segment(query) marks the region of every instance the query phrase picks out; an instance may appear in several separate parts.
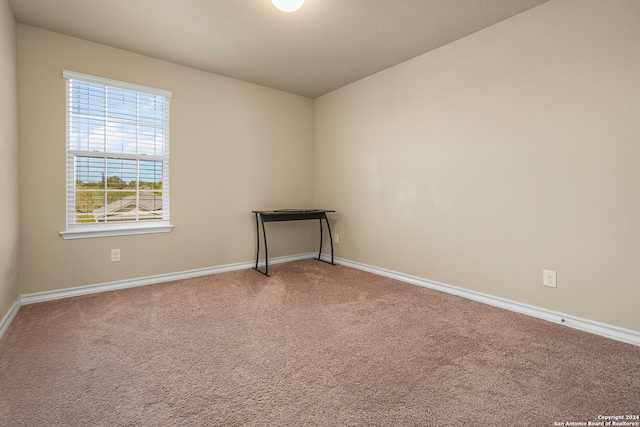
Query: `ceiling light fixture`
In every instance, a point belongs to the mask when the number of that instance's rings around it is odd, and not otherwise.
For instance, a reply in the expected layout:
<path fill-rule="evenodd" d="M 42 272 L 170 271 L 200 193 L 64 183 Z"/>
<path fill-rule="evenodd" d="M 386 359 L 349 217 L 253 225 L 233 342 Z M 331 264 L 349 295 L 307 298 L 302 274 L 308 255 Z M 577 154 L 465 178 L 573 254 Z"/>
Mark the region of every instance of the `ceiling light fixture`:
<path fill-rule="evenodd" d="M 303 4 L 305 0 L 271 0 L 275 7 L 284 12 L 293 12 L 299 9 Z"/>

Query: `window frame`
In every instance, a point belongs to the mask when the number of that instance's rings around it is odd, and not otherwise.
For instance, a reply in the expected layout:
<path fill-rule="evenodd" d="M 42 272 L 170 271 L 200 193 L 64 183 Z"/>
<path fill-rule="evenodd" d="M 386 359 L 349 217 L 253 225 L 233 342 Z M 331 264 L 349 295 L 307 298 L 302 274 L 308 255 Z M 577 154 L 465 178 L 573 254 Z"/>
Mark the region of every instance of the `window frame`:
<path fill-rule="evenodd" d="M 106 78 L 65 70 L 63 74 L 66 89 L 65 100 L 66 135 L 65 140 L 66 199 L 65 204 L 66 230 L 59 232 L 63 239 L 73 239 L 171 232 L 174 226 L 170 222 L 170 184 L 169 180 L 170 142 L 170 100 L 173 96 L 171 91 Z M 71 133 L 72 101 L 70 97 L 70 90 L 71 80 L 75 80 L 120 89 L 130 90 L 140 93 L 165 97 L 165 119 L 163 123 L 164 143 L 164 155 L 156 156 L 149 156 L 142 154 L 111 153 L 106 151 L 100 152 L 94 152 L 90 150 L 71 150 Z M 163 168 L 162 179 L 162 219 L 143 220 L 139 219 L 128 221 L 118 222 L 76 223 L 76 156 L 121 160 L 154 161 L 162 161 Z M 140 195 L 139 187 L 135 193 Z M 139 142 L 136 138 L 136 147 Z M 105 124 L 107 118 L 105 112 Z"/>

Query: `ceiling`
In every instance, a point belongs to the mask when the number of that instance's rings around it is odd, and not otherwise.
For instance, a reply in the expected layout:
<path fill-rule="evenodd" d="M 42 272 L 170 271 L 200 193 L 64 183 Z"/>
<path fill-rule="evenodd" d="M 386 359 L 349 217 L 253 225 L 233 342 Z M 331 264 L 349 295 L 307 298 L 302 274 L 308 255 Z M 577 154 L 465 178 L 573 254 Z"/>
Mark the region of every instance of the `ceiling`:
<path fill-rule="evenodd" d="M 309 97 L 314 98 L 478 31 L 543 3 L 549 0 L 307 0 L 301 9 L 292 13 L 281 12 L 272 5 L 270 0 L 8 0 L 18 22 L 233 78 Z"/>

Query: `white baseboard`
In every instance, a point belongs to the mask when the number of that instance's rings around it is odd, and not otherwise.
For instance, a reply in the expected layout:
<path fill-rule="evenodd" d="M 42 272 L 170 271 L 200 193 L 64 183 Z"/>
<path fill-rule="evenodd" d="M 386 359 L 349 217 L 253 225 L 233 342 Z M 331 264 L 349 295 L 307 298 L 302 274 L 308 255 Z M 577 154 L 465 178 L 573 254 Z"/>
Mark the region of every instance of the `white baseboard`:
<path fill-rule="evenodd" d="M 13 320 L 21 306 L 20 299 L 19 297 L 11 307 L 0 323 L 0 340 L 1 340 L 9 326 Z"/>
<path fill-rule="evenodd" d="M 256 262 L 252 261 L 185 271 L 181 272 L 150 276 L 134 279 L 129 279 L 104 283 L 28 294 L 25 294 L 20 297 L 21 304 L 24 305 L 77 296 L 148 285 L 209 275 L 233 271 L 247 269 L 254 267 Z M 315 254 L 300 254 L 298 255 L 269 258 L 270 265 L 306 259 L 315 256 Z M 259 262 L 259 266 L 265 265 L 263 260 Z"/>
<path fill-rule="evenodd" d="M 335 257 L 333 262 L 346 266 L 404 282 L 440 291 L 545 320 L 633 345 L 640 346 L 640 332 L 598 322 L 526 304 L 417 277 L 340 258 Z M 0 338 L 1 338 L 21 306 L 29 304 L 71 297 L 147 285 L 251 268 L 255 266 L 255 261 L 239 263 L 180 272 L 78 287 L 22 295 L 14 304 L 0 324 Z M 277 264 L 316 257 L 316 253 L 307 253 L 270 259 L 270 264 Z M 323 260 L 330 261 L 330 257 L 323 254 Z M 262 260 L 258 265 L 265 265 Z"/>
<path fill-rule="evenodd" d="M 416 277 L 393 271 L 335 257 L 334 262 L 342 265 L 424 287 L 451 294 L 530 316 L 545 320 L 633 345 L 640 346 L 640 332 L 566 314 L 486 294 Z M 324 260 L 329 258 L 323 255 Z"/>

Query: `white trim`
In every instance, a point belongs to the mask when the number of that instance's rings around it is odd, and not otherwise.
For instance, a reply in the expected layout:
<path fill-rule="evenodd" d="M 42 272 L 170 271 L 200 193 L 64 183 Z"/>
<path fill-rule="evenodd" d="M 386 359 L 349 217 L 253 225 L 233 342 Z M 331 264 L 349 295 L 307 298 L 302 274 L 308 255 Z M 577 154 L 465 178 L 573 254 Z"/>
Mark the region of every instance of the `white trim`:
<path fill-rule="evenodd" d="M 21 304 L 24 305 L 72 297 L 116 290 L 148 285 L 209 275 L 245 269 L 255 267 L 255 261 L 245 262 L 185 271 L 125 280 L 76 287 L 57 290 L 25 294 L 20 297 Z M 273 258 L 269 258 L 269 264 L 276 264 L 300 260 L 309 258 L 315 255 L 311 253 Z M 263 260 L 258 265 L 264 265 Z"/>
<path fill-rule="evenodd" d="M 165 222 L 158 223 L 157 221 L 147 223 L 143 222 L 137 222 L 127 226 L 122 224 L 106 224 L 103 226 L 91 224 L 87 227 L 83 227 L 84 224 L 69 225 L 70 229 L 65 231 L 60 232 L 61 237 L 66 240 L 88 238 L 104 237 L 141 234 L 164 233 L 171 232 L 174 226 Z"/>
<path fill-rule="evenodd" d="M 629 344 L 640 346 L 640 332 L 619 327 L 509 300 L 417 277 L 340 258 L 334 256 L 334 263 L 412 284 L 459 296 L 472 300 L 552 322 Z M 71 297 L 153 284 L 251 268 L 255 266 L 255 261 L 246 262 L 146 277 L 64 289 L 23 295 L 14 304 L 0 324 L 0 339 L 18 311 L 20 306 L 35 303 Z M 315 252 L 297 255 L 281 257 L 270 259 L 270 264 L 277 264 L 316 257 Z M 330 262 L 330 257 L 323 253 L 322 258 Z M 263 265 L 265 261 L 260 261 L 258 265 Z"/>
<path fill-rule="evenodd" d="M 0 323 L 0 340 L 1 340 L 11 323 L 15 317 L 21 306 L 21 301 L 19 297 L 11 307 Z"/>
<path fill-rule="evenodd" d="M 139 92 L 145 92 L 150 93 L 168 98 L 172 98 L 172 91 L 127 82 L 91 75 L 81 73 L 67 70 L 63 70 L 63 78 L 68 79 L 72 79 L 90 82 L 107 86 L 115 86 Z"/>
<path fill-rule="evenodd" d="M 333 258 L 336 263 L 389 278 L 451 294 L 490 305 L 541 319 L 569 327 L 633 345 L 640 346 L 640 332 L 562 313 L 494 296 L 449 285 L 397 272 L 339 258 Z M 330 259 L 324 253 L 322 259 Z"/>

